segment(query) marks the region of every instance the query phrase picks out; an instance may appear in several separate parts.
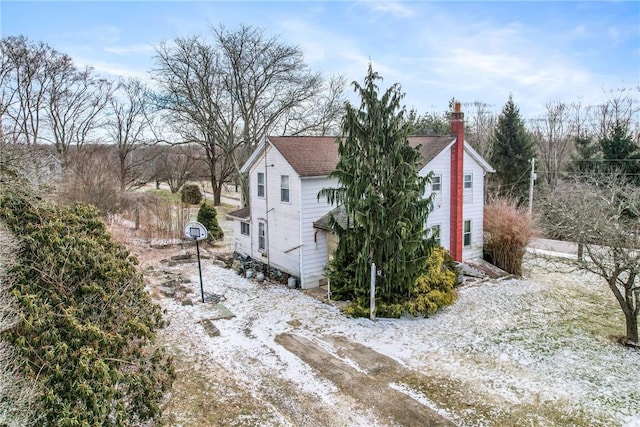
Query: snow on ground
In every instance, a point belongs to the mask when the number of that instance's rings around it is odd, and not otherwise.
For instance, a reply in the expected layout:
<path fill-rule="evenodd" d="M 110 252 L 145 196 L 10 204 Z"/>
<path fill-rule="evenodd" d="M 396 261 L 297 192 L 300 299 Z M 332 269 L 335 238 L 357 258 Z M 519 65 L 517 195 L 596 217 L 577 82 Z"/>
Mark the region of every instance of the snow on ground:
<path fill-rule="evenodd" d="M 249 388 L 258 386 L 265 375 L 277 375 L 295 384 L 327 405 L 335 404 L 336 388 L 328 381 L 319 377 L 303 362 L 274 341 L 274 337 L 286 331 L 299 334 L 331 351 L 331 346 L 321 339 L 327 335 L 340 335 L 367 346 L 419 372 L 457 384 L 462 393 L 478 395 L 507 411 L 513 405 L 558 405 L 566 413 L 575 414 L 593 421 L 593 425 L 613 425 L 640 426 L 640 352 L 618 346 L 610 336 L 624 332 L 624 320 L 612 295 L 605 285 L 594 278 L 576 273 L 550 273 L 531 266 L 529 273 L 536 280 L 512 280 L 481 283 L 463 286 L 454 305 L 427 319 L 371 320 L 347 318 L 335 307 L 316 300 L 302 292 L 277 284 L 259 283 L 245 279 L 234 272 L 204 262 L 203 267 L 204 292 L 225 295 L 224 304 L 236 317 L 213 321 L 222 334 L 210 338 L 198 322 L 213 317 L 212 305 L 201 303 L 197 265 L 191 264 L 172 267 L 191 279 L 193 306 L 184 306 L 172 299 L 159 299 L 169 321 L 166 333 L 182 343 L 184 352 L 201 351 L 204 365 L 212 361 L 235 373 Z M 460 425 L 492 425 L 491 415 L 473 414 L 473 407 L 466 412 L 444 407 Z M 371 414 L 353 412 L 344 416 L 344 425 L 372 425 Z"/>

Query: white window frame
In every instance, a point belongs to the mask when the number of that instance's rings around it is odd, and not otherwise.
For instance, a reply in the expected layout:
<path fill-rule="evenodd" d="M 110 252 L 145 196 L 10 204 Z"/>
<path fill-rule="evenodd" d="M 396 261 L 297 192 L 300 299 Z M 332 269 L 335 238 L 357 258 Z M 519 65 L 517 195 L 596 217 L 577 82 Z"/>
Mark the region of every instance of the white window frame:
<path fill-rule="evenodd" d="M 473 189 L 473 173 L 465 173 L 463 178 L 463 182 L 464 182 L 463 186 L 465 190 L 469 190 Z"/>
<path fill-rule="evenodd" d="M 265 198 L 265 194 L 266 190 L 265 185 L 265 173 L 263 172 L 258 172 L 257 175 L 257 197 L 260 198 Z"/>
<path fill-rule="evenodd" d="M 469 220 L 465 220 L 463 223 L 463 246 L 468 247 L 472 245 L 472 222 L 469 218 Z"/>
<path fill-rule="evenodd" d="M 290 203 L 290 180 L 289 175 L 282 175 L 280 176 L 281 186 L 281 202 L 284 203 Z M 285 197 L 286 194 L 286 199 Z"/>
<path fill-rule="evenodd" d="M 266 222 L 262 221 L 258 221 L 258 250 L 261 252 L 266 252 Z"/>
<path fill-rule="evenodd" d="M 442 229 L 440 224 L 435 224 L 430 227 L 430 233 L 431 237 L 433 237 L 437 245 L 441 246 L 441 235 Z"/>
<path fill-rule="evenodd" d="M 438 192 L 442 191 L 442 176 L 439 174 L 432 176 L 432 191 L 434 192 Z M 436 181 L 436 177 L 437 179 L 437 184 Z"/>
<path fill-rule="evenodd" d="M 250 234 L 250 224 L 247 222 L 242 221 L 240 224 L 241 224 L 241 234 L 244 235 L 249 236 Z"/>

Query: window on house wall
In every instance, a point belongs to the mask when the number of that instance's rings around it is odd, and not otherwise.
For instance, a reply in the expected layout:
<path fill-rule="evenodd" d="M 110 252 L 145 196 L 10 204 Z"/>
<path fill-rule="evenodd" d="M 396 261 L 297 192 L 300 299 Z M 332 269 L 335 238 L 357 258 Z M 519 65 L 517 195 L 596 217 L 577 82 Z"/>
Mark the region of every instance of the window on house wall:
<path fill-rule="evenodd" d="M 441 175 L 434 175 L 432 178 L 432 190 L 433 192 L 437 192 L 441 191 L 442 186 L 441 181 Z"/>
<path fill-rule="evenodd" d="M 281 175 L 281 201 L 284 202 L 289 203 L 289 176 L 287 175 Z"/>
<path fill-rule="evenodd" d="M 250 227 L 249 223 L 243 222 L 241 222 L 241 234 L 244 235 L 250 235 Z"/>
<path fill-rule="evenodd" d="M 266 223 L 262 221 L 258 223 L 258 250 L 261 251 L 266 251 Z"/>
<path fill-rule="evenodd" d="M 258 197 L 263 198 L 265 197 L 265 174 L 262 172 L 258 172 L 257 175 L 257 193 Z"/>
<path fill-rule="evenodd" d="M 471 246 L 471 236 L 472 238 L 471 231 L 471 220 L 465 220 L 464 222 L 463 235 L 463 242 L 464 246 Z"/>
<path fill-rule="evenodd" d="M 431 235 L 436 243 L 437 245 L 441 245 L 441 228 L 439 224 L 437 225 L 433 225 L 431 228 Z"/>
<path fill-rule="evenodd" d="M 472 189 L 473 187 L 473 176 L 470 172 L 469 174 L 464 174 L 464 189 Z"/>

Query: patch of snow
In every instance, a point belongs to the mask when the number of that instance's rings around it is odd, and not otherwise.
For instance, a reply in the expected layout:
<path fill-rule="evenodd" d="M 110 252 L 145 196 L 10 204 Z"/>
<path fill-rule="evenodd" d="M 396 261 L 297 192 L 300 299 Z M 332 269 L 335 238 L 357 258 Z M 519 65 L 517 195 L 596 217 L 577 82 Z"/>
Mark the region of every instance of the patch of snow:
<path fill-rule="evenodd" d="M 389 387 L 402 393 L 410 397 L 419 403 L 429 408 L 443 417 L 453 422 L 460 422 L 460 420 L 455 417 L 447 411 L 439 407 L 425 396 L 421 393 L 414 390 L 405 384 L 401 383 L 390 383 Z"/>
<path fill-rule="evenodd" d="M 236 315 L 231 319 L 214 321 L 220 332 L 220 337 L 209 337 L 198 322 L 211 316 L 211 306 L 199 302 L 199 279 L 196 265 L 189 264 L 175 267 L 190 278 L 195 297 L 193 306 L 183 306 L 172 299 L 159 299 L 170 322 L 167 333 L 183 338 L 180 344 L 184 352 L 201 352 L 203 364 L 216 363 L 233 372 L 250 387 L 258 387 L 264 375 L 284 378 L 327 405 L 335 404 L 337 388 L 330 382 L 320 377 L 306 364 L 273 340 L 280 333 L 293 333 L 303 336 L 338 357 L 331 345 L 323 341 L 322 336 L 342 336 L 369 347 L 417 371 L 454 380 L 469 389 L 504 402 L 506 412 L 508 405 L 560 402 L 606 423 L 638 427 L 640 410 L 640 389 L 636 380 L 640 377 L 640 352 L 624 348 L 607 339 L 606 333 L 596 333 L 583 326 L 587 322 L 611 323 L 613 331 L 622 330 L 624 325 L 614 299 L 604 284 L 579 273 L 559 275 L 546 281 L 517 280 L 489 281 L 460 288 L 457 302 L 430 318 L 369 321 L 345 317 L 336 307 L 322 303 L 299 291 L 280 285 L 250 281 L 229 270 L 207 264 L 203 265 L 204 291 L 226 296 L 224 305 Z M 371 415 L 349 414 L 348 425 L 371 425 Z M 449 417 L 464 419 L 464 414 L 450 413 Z M 354 362 L 341 357 L 344 362 L 357 367 Z M 577 316 L 586 312 L 589 317 L 583 320 Z M 412 392 L 402 385 L 397 385 L 405 392 Z"/>

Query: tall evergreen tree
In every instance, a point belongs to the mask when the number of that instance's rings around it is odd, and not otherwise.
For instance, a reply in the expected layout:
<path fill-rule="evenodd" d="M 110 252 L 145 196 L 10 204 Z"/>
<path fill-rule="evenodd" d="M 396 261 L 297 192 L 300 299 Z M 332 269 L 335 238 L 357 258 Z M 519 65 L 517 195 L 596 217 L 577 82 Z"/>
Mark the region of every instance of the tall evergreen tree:
<path fill-rule="evenodd" d="M 640 150 L 629 133 L 626 124 L 617 123 L 599 142 L 602 152 L 604 163 L 603 170 L 607 172 L 619 172 L 631 180 L 638 180 L 640 177 L 636 176 L 640 171 Z"/>
<path fill-rule="evenodd" d="M 428 239 L 424 227 L 431 205 L 431 200 L 422 198 L 430 177 L 419 177 L 416 166 L 420 153 L 408 144 L 408 137 L 411 126 L 405 118 L 405 108 L 400 106 L 402 95 L 399 84 L 394 84 L 380 97 L 376 81 L 382 79 L 370 66 L 363 87 L 353 81 L 354 89 L 362 99 L 359 109 L 347 102 L 342 126 L 343 138 L 338 138 L 340 161 L 331 176 L 339 181 L 339 188 L 322 189 L 318 197 L 326 195 L 330 203 L 336 202 L 344 208 L 347 220 L 344 229 L 335 221 L 334 228 L 340 238 L 332 267 L 332 290 L 343 297 L 356 299 L 369 295 L 371 263 L 375 263 L 380 273 L 376 286 L 377 300 L 384 304 L 392 304 L 408 299 L 416 280 L 425 269 L 426 261 L 432 247 L 432 241 Z"/>
<path fill-rule="evenodd" d="M 527 131 L 518 109 L 510 95 L 508 100 L 499 116 L 493 139 L 493 149 L 490 162 L 497 172 L 492 177 L 492 183 L 495 191 L 504 196 L 514 197 L 521 201 L 526 197 L 529 183 L 529 176 L 527 172 L 531 166 L 529 160 L 536 154 L 533 140 Z"/>

